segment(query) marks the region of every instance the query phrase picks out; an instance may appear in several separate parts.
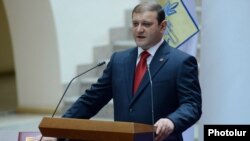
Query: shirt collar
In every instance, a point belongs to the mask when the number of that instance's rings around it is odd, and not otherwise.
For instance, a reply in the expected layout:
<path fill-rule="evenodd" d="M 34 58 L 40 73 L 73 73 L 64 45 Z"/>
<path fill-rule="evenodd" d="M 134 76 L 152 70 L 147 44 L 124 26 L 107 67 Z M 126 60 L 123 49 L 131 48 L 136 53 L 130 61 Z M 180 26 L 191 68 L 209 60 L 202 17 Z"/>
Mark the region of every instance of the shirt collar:
<path fill-rule="evenodd" d="M 164 41 L 163 37 L 160 42 L 159 42 L 155 45 L 149 48 L 147 51 L 151 56 L 155 56 L 153 55 L 155 54 L 157 50 L 163 42 Z M 140 55 L 144 50 L 140 47 L 138 47 L 138 58 Z"/>

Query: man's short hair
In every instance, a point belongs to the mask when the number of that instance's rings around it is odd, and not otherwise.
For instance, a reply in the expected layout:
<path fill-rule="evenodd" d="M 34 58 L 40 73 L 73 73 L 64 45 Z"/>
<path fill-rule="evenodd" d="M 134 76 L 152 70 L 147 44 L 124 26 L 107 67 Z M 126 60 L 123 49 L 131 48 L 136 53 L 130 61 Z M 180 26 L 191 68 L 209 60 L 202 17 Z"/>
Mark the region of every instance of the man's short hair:
<path fill-rule="evenodd" d="M 163 9 L 159 3 L 155 2 L 146 2 L 139 4 L 134 8 L 132 12 L 132 17 L 134 13 L 142 13 L 148 11 L 157 12 L 157 16 L 158 24 L 160 24 L 164 19 L 165 21 L 165 13 Z"/>

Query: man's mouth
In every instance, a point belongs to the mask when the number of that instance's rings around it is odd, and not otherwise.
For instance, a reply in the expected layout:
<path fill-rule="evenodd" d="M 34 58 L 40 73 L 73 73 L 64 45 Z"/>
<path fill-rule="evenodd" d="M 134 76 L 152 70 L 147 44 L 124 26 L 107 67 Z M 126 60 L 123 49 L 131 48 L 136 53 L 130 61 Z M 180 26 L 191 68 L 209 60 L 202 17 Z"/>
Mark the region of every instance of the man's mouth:
<path fill-rule="evenodd" d="M 137 36 L 138 39 L 144 39 L 146 37 L 144 36 Z"/>

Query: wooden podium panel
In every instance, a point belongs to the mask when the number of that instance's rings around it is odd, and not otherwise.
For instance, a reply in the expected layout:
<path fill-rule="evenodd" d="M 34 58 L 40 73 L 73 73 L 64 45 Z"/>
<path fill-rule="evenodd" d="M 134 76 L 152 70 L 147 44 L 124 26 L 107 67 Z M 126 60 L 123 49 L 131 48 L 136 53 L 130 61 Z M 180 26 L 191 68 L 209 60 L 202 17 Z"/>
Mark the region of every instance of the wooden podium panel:
<path fill-rule="evenodd" d="M 62 118 L 50 118 L 44 117 L 41 122 L 39 126 L 40 132 L 41 132 L 43 136 L 73 139 L 89 141 L 152 141 L 152 136 L 153 126 L 145 124 L 134 123 L 130 122 L 115 122 L 109 121 L 87 120 L 82 119 Z"/>

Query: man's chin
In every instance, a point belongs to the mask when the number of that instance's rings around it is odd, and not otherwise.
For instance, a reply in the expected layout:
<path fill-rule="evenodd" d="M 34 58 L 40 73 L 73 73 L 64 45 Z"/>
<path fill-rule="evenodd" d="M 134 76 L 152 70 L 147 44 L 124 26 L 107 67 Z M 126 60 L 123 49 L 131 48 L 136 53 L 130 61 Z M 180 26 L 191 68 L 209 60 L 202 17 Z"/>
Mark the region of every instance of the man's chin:
<path fill-rule="evenodd" d="M 137 46 L 144 48 L 146 46 L 144 42 L 137 41 L 137 43 L 136 41 Z"/>

